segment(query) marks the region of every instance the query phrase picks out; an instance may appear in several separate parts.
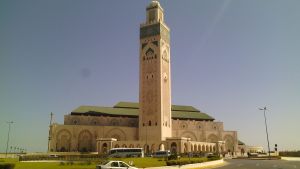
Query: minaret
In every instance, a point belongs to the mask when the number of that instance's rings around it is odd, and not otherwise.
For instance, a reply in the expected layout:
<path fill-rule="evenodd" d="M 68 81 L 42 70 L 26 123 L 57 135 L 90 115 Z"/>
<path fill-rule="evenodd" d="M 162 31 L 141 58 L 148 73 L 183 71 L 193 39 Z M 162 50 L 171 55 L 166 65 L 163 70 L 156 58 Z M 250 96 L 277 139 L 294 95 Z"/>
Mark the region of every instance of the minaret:
<path fill-rule="evenodd" d="M 139 120 L 139 139 L 142 141 L 160 141 L 172 136 L 171 111 L 171 93 L 170 58 L 170 31 L 168 27 L 164 22 L 164 15 L 163 10 L 158 1 L 153 1 L 146 7 L 146 23 L 140 25 L 140 64 L 139 101 L 140 105 Z"/>

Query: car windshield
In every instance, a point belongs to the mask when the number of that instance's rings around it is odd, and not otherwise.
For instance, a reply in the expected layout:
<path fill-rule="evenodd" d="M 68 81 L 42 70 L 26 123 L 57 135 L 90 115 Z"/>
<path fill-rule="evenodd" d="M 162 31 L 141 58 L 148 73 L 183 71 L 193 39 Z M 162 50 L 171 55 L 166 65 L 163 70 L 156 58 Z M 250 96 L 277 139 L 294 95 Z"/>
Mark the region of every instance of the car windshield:
<path fill-rule="evenodd" d="M 122 162 L 119 162 L 120 167 L 129 167 L 126 163 Z"/>

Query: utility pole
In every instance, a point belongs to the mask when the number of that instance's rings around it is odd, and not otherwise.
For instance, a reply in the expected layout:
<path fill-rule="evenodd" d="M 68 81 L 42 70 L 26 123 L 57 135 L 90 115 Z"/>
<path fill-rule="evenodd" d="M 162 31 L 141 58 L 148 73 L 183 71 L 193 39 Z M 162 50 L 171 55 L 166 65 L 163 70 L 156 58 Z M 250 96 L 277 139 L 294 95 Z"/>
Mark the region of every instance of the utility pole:
<path fill-rule="evenodd" d="M 267 109 L 266 106 L 263 108 L 259 108 L 259 110 L 263 110 L 264 112 L 265 125 L 267 138 L 268 148 L 269 159 L 271 157 L 270 154 L 270 148 L 269 141 L 268 130 L 267 125 L 266 114 L 265 113 Z"/>
<path fill-rule="evenodd" d="M 50 116 L 49 130 L 48 143 L 48 152 L 50 152 L 50 144 L 52 137 L 52 130 L 53 118 L 53 114 L 54 115 L 51 111 Z"/>
<path fill-rule="evenodd" d="M 7 158 L 7 154 L 9 142 L 10 132 L 11 124 L 15 123 L 12 121 L 7 122 L 8 126 L 9 124 L 8 133 L 7 139 L 6 150 L 6 156 Z"/>

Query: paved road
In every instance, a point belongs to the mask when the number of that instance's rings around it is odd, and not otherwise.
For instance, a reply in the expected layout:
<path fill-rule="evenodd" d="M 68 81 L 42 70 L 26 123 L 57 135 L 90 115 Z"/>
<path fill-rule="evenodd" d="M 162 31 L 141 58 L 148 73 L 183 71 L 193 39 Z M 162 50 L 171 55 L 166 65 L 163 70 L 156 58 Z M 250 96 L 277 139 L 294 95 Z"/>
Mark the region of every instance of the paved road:
<path fill-rule="evenodd" d="M 246 160 L 234 159 L 232 160 L 227 160 L 224 162 L 228 164 L 217 168 L 220 169 L 300 169 L 300 161 L 294 161 L 276 160 Z"/>

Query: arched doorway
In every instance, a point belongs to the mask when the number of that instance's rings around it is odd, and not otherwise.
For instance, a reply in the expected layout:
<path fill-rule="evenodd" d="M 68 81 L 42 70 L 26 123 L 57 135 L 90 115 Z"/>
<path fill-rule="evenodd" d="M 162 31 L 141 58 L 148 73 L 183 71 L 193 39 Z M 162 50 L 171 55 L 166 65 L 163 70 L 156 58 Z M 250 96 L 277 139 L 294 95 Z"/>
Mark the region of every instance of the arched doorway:
<path fill-rule="evenodd" d="M 198 150 L 197 149 L 197 145 L 195 143 L 194 148 L 194 152 L 200 151 Z"/>
<path fill-rule="evenodd" d="M 201 152 L 202 150 L 201 149 L 201 145 L 199 143 L 198 147 L 198 151 Z"/>
<path fill-rule="evenodd" d="M 150 148 L 148 144 L 145 144 L 144 147 L 145 154 L 149 154 L 150 152 Z"/>
<path fill-rule="evenodd" d="M 162 142 L 159 146 L 159 150 L 162 151 L 164 151 L 165 150 L 165 146 Z"/>
<path fill-rule="evenodd" d="M 186 143 L 184 143 L 184 153 L 187 153 L 188 151 L 188 144 Z"/>
<path fill-rule="evenodd" d="M 107 143 L 103 143 L 102 146 L 102 152 L 103 154 L 107 154 L 107 146 L 108 148 Z"/>
<path fill-rule="evenodd" d="M 69 152 L 71 148 L 71 132 L 65 129 L 64 129 L 60 131 L 59 131 L 57 135 L 57 143 L 56 147 L 57 151 L 64 152 Z"/>
<path fill-rule="evenodd" d="M 92 150 L 92 136 L 91 132 L 90 132 L 87 130 L 83 130 L 83 131 L 79 133 L 78 140 L 78 148 L 80 152 L 91 152 Z"/>
<path fill-rule="evenodd" d="M 234 152 L 234 140 L 232 136 L 230 135 L 226 135 L 224 138 L 225 143 L 225 147 L 228 152 Z"/>
<path fill-rule="evenodd" d="M 172 144 L 171 142 L 171 152 L 172 154 L 176 154 L 177 152 L 177 145 L 174 141 Z"/>

